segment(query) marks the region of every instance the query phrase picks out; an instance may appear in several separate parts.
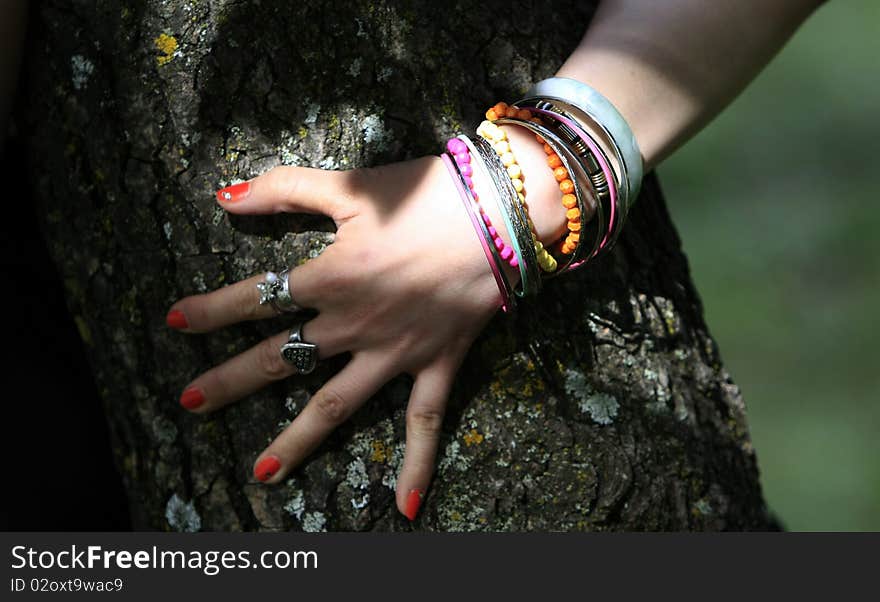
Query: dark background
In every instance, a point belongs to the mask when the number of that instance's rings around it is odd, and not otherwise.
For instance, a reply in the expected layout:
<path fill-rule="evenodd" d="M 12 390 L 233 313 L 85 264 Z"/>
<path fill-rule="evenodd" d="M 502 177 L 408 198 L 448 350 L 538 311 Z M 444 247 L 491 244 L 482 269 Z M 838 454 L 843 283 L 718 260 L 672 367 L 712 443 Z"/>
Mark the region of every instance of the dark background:
<path fill-rule="evenodd" d="M 0 243 L 0 272 L 3 278 L 2 308 L 4 337 L 4 370 L 9 392 L 4 398 L 4 439 L 7 444 L 4 530 L 100 531 L 129 529 L 128 507 L 120 477 L 113 466 L 106 422 L 78 331 L 66 307 L 61 282 L 51 261 L 39 227 L 36 204 L 29 195 L 32 185 L 20 178 L 27 173 L 20 135 L 8 140 L 0 162 L 0 176 L 5 193 Z"/>

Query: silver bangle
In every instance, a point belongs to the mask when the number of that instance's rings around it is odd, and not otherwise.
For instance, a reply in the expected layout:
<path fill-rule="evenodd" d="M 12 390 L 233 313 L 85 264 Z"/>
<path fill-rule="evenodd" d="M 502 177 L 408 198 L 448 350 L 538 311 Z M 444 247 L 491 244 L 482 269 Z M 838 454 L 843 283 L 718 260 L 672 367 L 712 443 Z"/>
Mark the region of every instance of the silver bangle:
<path fill-rule="evenodd" d="M 536 294 L 540 289 L 541 281 L 536 250 L 528 223 L 528 217 L 520 203 L 515 189 L 499 156 L 489 142 L 478 135 L 472 142 L 482 162 L 486 167 L 497 193 L 497 198 L 503 219 L 510 235 L 513 248 L 519 259 L 521 286 L 515 293 L 521 297 Z"/>
<path fill-rule="evenodd" d="M 588 162 L 603 172 L 601 178 L 597 172 L 592 174 L 591 179 L 600 192 L 599 198 L 608 205 L 608 227 L 606 231 L 606 238 L 600 245 L 599 253 L 604 252 L 611 248 L 621 233 L 629 208 L 624 197 L 625 191 L 625 180 L 615 171 L 606 154 L 594 136 L 581 125 L 581 121 L 549 101 L 542 100 L 522 101 L 521 107 L 536 113 L 568 136 L 578 138 L 574 146 L 580 151 L 585 151 Z M 606 167 L 600 168 L 598 163 L 604 163 Z M 604 176 L 606 168 L 609 178 Z M 606 185 L 611 178 L 610 186 Z"/>
<path fill-rule="evenodd" d="M 643 176 L 643 159 L 635 137 L 628 123 L 610 101 L 593 88 L 579 81 L 569 78 L 553 77 L 539 82 L 526 92 L 524 100 L 531 100 L 545 98 L 564 102 L 581 111 L 595 123 L 609 139 L 620 162 L 620 168 L 623 173 L 621 178 L 626 184 L 625 188 L 624 205 L 627 209 L 637 198 Z"/>
<path fill-rule="evenodd" d="M 576 158 L 570 147 L 548 127 L 523 119 L 506 117 L 497 119 L 493 123 L 500 125 L 512 125 L 524 127 L 533 133 L 540 136 L 550 145 L 559 157 L 563 166 L 572 177 L 575 195 L 581 216 L 586 216 L 584 195 L 580 184 L 587 182 L 596 197 L 596 192 L 588 173 L 584 167 Z M 595 212 L 598 218 L 596 222 L 594 243 L 587 258 L 591 257 L 597 252 L 605 233 L 605 213 L 600 199 L 596 198 Z M 580 236 L 575 250 L 568 258 L 566 262 L 551 274 L 545 274 L 545 279 L 566 272 L 573 263 L 581 261 L 584 257 L 583 240 Z M 586 220 L 581 218 L 581 235 L 586 236 Z M 579 178 L 577 171 L 572 168 L 572 163 L 576 164 L 581 173 Z"/>
<path fill-rule="evenodd" d="M 511 310 L 515 308 L 515 289 L 510 284 L 505 271 L 505 267 L 506 261 L 502 259 L 487 225 L 480 215 L 480 208 L 479 203 L 473 195 L 472 191 L 464 184 L 469 196 L 473 201 L 473 206 L 477 217 L 484 235 L 489 245 L 494 258 L 498 264 L 504 284 L 510 296 L 510 300 Z M 482 160 L 472 140 L 467 136 L 463 134 L 456 137 L 465 143 L 472 158 L 471 165 L 477 165 L 483 177 L 490 182 L 490 176 L 488 172 L 488 168 Z M 519 264 L 522 259 L 522 255 L 516 255 L 516 246 L 512 247 Z M 498 194 L 497 190 L 493 189 L 494 194 Z"/>

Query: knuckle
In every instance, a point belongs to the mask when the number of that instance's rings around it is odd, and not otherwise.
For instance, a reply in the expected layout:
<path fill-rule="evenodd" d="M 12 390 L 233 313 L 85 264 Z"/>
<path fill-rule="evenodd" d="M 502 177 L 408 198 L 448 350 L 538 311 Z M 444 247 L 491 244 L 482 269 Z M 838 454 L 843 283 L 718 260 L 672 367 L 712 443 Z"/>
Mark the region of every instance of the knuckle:
<path fill-rule="evenodd" d="M 262 306 L 256 302 L 252 301 L 249 303 L 242 303 L 239 307 L 239 315 L 240 321 L 253 321 L 262 318 L 261 312 Z"/>
<path fill-rule="evenodd" d="M 288 376 L 292 373 L 292 368 L 282 357 L 278 348 L 271 339 L 266 339 L 257 346 L 258 360 L 259 368 L 268 379 L 273 380 L 279 380 Z"/>
<path fill-rule="evenodd" d="M 298 183 L 300 179 L 292 168 L 288 166 L 276 166 L 267 173 L 267 192 L 277 201 L 296 197 Z"/>
<path fill-rule="evenodd" d="M 328 265 L 326 270 L 321 276 L 322 289 L 333 294 L 340 294 L 348 292 L 359 284 L 361 279 L 361 271 L 354 268 L 352 264 L 340 264 L 337 262 L 332 267 Z"/>
<path fill-rule="evenodd" d="M 438 436 L 442 427 L 444 416 L 442 411 L 426 409 L 421 409 L 407 412 L 407 430 L 416 437 L 433 438 Z"/>
<path fill-rule="evenodd" d="M 254 285 L 253 289 L 242 287 L 239 297 L 236 304 L 238 308 L 238 313 L 240 318 L 247 321 L 259 319 L 262 307 L 257 299 L 258 295 L 257 289 Z"/>
<path fill-rule="evenodd" d="M 338 222 L 344 222 L 354 217 L 359 213 L 360 197 L 364 190 L 364 180 L 365 168 L 357 168 L 338 172 L 338 177 L 335 186 L 337 193 L 332 200 L 334 211 Z"/>
<path fill-rule="evenodd" d="M 347 415 L 347 410 L 344 398 L 337 392 L 333 390 L 319 390 L 313 397 L 311 401 L 316 411 L 329 422 L 332 424 L 339 424 L 344 421 Z"/>

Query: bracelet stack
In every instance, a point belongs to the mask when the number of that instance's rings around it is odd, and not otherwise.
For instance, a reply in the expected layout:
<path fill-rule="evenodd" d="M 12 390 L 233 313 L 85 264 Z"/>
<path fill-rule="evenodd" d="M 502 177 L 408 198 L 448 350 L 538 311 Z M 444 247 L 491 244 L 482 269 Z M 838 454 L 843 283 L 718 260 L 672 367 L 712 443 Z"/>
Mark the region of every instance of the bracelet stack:
<path fill-rule="evenodd" d="M 630 127 L 611 103 L 595 90 L 580 82 L 565 78 L 551 78 L 534 85 L 521 100 L 511 105 L 501 102 L 486 110 L 486 120 L 480 123 L 473 139 L 463 135 L 448 140 L 443 157 L 485 252 L 499 289 L 502 309 L 508 311 L 513 308 L 516 298 L 537 294 L 544 280 L 575 269 L 610 249 L 619 237 L 627 215 L 638 194 L 643 174 L 642 157 Z M 530 131 L 547 154 L 547 164 L 559 186 L 561 208 L 566 221 L 566 232 L 559 240 L 541 241 L 529 215 L 526 177 L 511 148 L 503 126 L 521 127 Z M 475 181 L 487 183 L 504 224 L 493 224 L 475 188 Z M 519 284 L 510 284 L 514 274 L 519 276 Z"/>

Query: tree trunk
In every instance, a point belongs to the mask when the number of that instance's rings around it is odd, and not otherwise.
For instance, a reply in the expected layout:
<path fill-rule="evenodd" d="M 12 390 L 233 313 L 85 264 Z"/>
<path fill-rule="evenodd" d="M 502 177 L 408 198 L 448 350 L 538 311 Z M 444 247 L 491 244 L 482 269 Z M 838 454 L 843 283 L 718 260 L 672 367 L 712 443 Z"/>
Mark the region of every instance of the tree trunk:
<path fill-rule="evenodd" d="M 410 1 L 298 3 L 230 0 L 120 3 L 55 0 L 34 8 L 25 70 L 27 105 L 17 120 L 29 133 L 30 174 L 53 257 L 57 263 L 104 402 L 136 529 L 221 530 L 406 530 L 410 524 L 396 511 L 393 488 L 403 455 L 405 405 L 411 382 L 403 376 L 391 382 L 281 485 L 272 488 L 252 482 L 252 460 L 345 360 L 325 361 L 315 373 L 275 385 L 207 418 L 189 415 L 176 402 L 182 388 L 199 373 L 284 327 L 281 319 L 232 327 L 210 335 L 182 336 L 163 325 L 168 306 L 184 295 L 211 290 L 268 269 L 306 261 L 332 241 L 332 223 L 316 216 L 230 217 L 216 205 L 212 191 L 232 181 L 249 178 L 281 163 L 345 170 L 439 152 L 447 136 L 472 129 L 491 102 L 516 99 L 532 82 L 552 75 L 578 42 L 592 14 L 592 3 L 483 2 L 437 10 L 437 3 Z M 415 529 L 449 530 L 763 529 L 770 527 L 739 391 L 722 366 L 656 179 L 650 175 L 615 251 L 590 266 L 549 284 L 539 299 L 523 303 L 514 317 L 498 315 L 474 345 L 459 374 L 445 421 L 437 471 Z"/>

